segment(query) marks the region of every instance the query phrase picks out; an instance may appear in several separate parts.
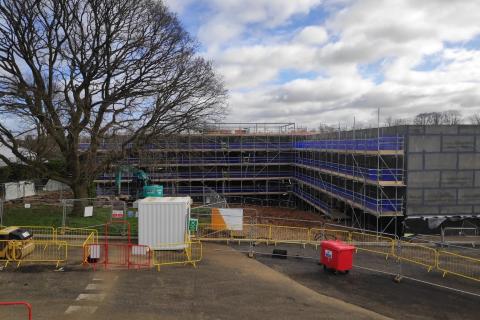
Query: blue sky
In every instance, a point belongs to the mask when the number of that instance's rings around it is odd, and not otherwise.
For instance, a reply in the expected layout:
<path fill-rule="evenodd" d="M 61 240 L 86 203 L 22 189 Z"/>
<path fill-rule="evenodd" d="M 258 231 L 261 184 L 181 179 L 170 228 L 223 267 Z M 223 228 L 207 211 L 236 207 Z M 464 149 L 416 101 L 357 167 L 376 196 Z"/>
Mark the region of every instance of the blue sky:
<path fill-rule="evenodd" d="M 370 124 L 376 121 L 377 108 L 381 109 L 382 118 L 410 118 L 420 112 L 460 110 L 465 118 L 480 110 L 480 24 L 478 20 L 480 1 L 408 0 L 388 1 L 366 0 L 166 0 L 167 5 L 177 14 L 185 27 L 200 42 L 200 54 L 213 61 L 219 75 L 223 78 L 230 93 L 230 113 L 227 120 L 238 121 L 294 121 L 300 125 L 315 127 L 322 123 L 352 123 L 354 115 L 358 123 Z"/>

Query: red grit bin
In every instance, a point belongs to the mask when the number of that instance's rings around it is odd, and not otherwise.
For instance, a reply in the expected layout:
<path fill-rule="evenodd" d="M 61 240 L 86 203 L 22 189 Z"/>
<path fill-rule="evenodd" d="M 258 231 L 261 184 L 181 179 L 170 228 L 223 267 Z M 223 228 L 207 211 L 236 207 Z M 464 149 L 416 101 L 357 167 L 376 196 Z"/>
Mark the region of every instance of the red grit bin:
<path fill-rule="evenodd" d="M 324 266 L 324 270 L 330 269 L 334 271 L 338 271 L 346 273 L 352 269 L 353 261 L 353 255 L 355 251 L 355 247 L 344 242 L 337 240 L 330 240 L 321 242 L 321 250 L 320 263 Z"/>

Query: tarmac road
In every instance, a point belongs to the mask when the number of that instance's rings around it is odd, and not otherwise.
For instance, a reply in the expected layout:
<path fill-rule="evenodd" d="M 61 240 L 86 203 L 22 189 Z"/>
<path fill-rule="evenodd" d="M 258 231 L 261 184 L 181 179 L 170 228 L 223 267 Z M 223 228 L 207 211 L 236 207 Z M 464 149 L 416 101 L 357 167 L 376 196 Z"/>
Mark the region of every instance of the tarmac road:
<path fill-rule="evenodd" d="M 67 267 L 65 272 L 54 272 L 52 267 L 23 267 L 18 270 L 9 269 L 0 272 L 2 287 L 0 294 L 0 300 L 24 300 L 32 303 L 34 320 L 71 319 L 113 319 L 117 320 L 182 319 L 388 319 L 382 315 L 332 297 L 322 294 L 303 285 L 255 260 L 225 245 L 206 244 L 204 254 L 204 259 L 197 269 L 190 266 L 165 267 L 159 272 L 151 270 L 120 270 L 98 271 L 85 270 L 80 267 Z M 13 319 L 17 320 L 26 319 L 24 310 L 17 308 L 0 308 L 0 319 L 5 320 Z"/>
<path fill-rule="evenodd" d="M 313 290 L 354 304 L 390 317 L 398 319 L 479 319 L 480 305 L 480 283 L 450 275 L 444 278 L 441 273 L 432 271 L 428 273 L 425 267 L 403 262 L 401 271 L 404 276 L 412 277 L 417 279 L 474 293 L 479 296 L 466 294 L 422 283 L 405 278 L 399 283 L 394 283 L 392 275 L 369 270 L 365 268 L 396 274 L 399 270 L 397 261 L 391 258 L 387 260 L 382 256 L 360 251 L 355 255 L 354 262 L 356 266 L 348 275 L 336 275 L 324 272 L 322 266 L 318 265 L 318 253 L 311 246 L 304 249 L 297 245 L 281 245 L 276 247 L 286 249 L 288 255 L 314 257 L 314 259 L 302 259 L 290 257 L 286 260 L 270 258 L 274 246 L 264 247 L 257 247 L 255 251 L 267 253 L 265 255 L 257 254 L 256 259 L 275 270 L 284 274 L 301 284 Z M 236 249 L 247 250 L 246 245 Z"/>

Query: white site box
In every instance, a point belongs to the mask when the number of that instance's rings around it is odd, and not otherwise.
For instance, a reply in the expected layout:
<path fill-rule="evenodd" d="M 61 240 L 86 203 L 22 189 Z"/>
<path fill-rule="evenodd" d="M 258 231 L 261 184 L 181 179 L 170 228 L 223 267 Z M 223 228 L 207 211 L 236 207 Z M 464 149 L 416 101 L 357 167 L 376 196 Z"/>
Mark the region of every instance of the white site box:
<path fill-rule="evenodd" d="M 148 245 L 154 250 L 179 250 L 185 248 L 186 235 L 188 231 L 188 224 L 190 216 L 190 207 L 193 200 L 189 197 L 149 197 L 142 200 L 138 201 L 138 232 L 140 245 Z"/>

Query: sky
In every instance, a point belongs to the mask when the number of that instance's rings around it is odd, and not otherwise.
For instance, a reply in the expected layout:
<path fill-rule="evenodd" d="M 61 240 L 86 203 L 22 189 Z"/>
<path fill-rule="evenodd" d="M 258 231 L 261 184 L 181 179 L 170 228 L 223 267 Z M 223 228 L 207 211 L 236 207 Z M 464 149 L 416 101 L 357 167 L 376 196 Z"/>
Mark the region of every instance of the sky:
<path fill-rule="evenodd" d="M 377 109 L 380 109 L 381 123 L 387 118 L 411 118 L 421 112 L 459 110 L 465 118 L 480 110 L 480 1 L 471 0 L 269 0 L 163 0 L 177 14 L 183 25 L 199 43 L 199 54 L 212 61 L 217 72 L 222 78 L 229 92 L 229 113 L 225 121 L 238 122 L 295 122 L 299 126 L 315 128 L 322 124 L 349 126 L 355 120 L 357 124 L 377 124 Z"/>

